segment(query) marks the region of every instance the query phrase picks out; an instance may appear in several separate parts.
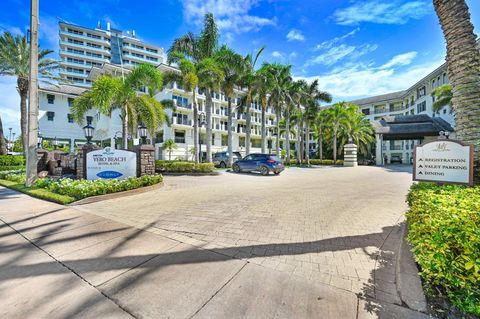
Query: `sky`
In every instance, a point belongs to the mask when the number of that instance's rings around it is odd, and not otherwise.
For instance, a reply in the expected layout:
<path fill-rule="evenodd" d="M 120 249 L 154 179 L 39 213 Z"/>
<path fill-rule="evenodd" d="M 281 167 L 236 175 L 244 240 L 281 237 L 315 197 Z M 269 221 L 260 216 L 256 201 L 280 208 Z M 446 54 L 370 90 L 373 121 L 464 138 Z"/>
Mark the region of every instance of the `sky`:
<path fill-rule="evenodd" d="M 66 1 L 40 0 L 40 24 L 39 31 L 41 47 L 56 50 L 52 57 L 58 58 L 58 19 L 76 24 L 94 28 L 100 20 L 104 27 L 108 21 L 114 27 L 125 31 L 135 30 L 139 38 L 168 50 L 174 39 L 190 31 L 197 33 L 201 30 L 204 13 L 210 12 L 214 14 L 221 33 L 221 43 L 227 44 L 241 54 L 255 53 L 264 45 L 265 49 L 259 59 L 260 63 L 267 61 L 292 64 L 294 78 L 318 79 L 321 88 L 331 93 L 335 101 L 349 100 L 406 89 L 445 61 L 445 42 L 431 0 L 302 0 L 129 0 Z M 29 24 L 29 0 L 1 0 L 2 6 L 0 13 L 0 32 L 7 30 L 15 34 L 26 34 Z M 19 100 L 14 78 L 0 77 L 0 114 L 6 132 L 10 126 L 19 134 Z M 476 33 L 480 34 L 480 2 L 476 0 L 467 0 Z"/>

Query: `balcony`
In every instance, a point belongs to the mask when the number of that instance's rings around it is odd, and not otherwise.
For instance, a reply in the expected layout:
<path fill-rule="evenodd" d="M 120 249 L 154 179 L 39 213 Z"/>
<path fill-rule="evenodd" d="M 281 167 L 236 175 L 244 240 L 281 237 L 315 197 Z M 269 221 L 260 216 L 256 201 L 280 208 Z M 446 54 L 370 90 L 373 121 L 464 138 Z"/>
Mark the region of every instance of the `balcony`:
<path fill-rule="evenodd" d="M 66 41 L 60 41 L 60 45 L 65 46 L 66 46 L 78 49 L 86 50 L 97 53 L 100 52 L 110 55 L 112 53 L 108 50 L 103 48 L 97 48 L 85 45 L 73 43 Z"/>
<path fill-rule="evenodd" d="M 98 57 L 87 55 L 84 53 L 78 53 L 70 52 L 66 50 L 60 50 L 60 55 L 67 55 L 73 57 L 79 57 L 84 59 L 88 59 L 96 61 L 105 62 L 109 62 L 109 59 L 101 57 Z"/>
<path fill-rule="evenodd" d="M 175 136 L 174 140 L 176 144 L 177 143 L 184 144 L 185 142 L 185 137 L 183 136 Z"/>
<path fill-rule="evenodd" d="M 153 61 L 145 58 L 135 56 L 127 53 L 123 53 L 122 56 L 124 58 L 126 58 L 136 60 L 142 62 L 144 62 L 152 64 L 159 64 L 161 62 L 160 59 L 157 59 L 157 61 Z"/>
<path fill-rule="evenodd" d="M 59 33 L 62 37 L 63 36 L 71 38 L 76 38 L 84 40 L 91 42 L 94 42 L 109 46 L 110 44 L 110 42 L 102 38 L 103 39 L 98 39 L 90 37 L 84 35 L 80 35 L 61 30 Z"/>
<path fill-rule="evenodd" d="M 174 117 L 173 116 L 172 124 L 188 126 L 192 126 L 192 120 L 185 119 Z"/>

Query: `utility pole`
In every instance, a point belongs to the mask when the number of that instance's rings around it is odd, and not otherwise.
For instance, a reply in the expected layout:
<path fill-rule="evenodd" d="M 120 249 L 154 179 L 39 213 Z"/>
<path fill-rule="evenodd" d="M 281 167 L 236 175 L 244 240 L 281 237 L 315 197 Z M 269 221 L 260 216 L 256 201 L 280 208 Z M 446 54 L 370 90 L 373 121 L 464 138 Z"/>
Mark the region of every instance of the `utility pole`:
<path fill-rule="evenodd" d="M 37 149 L 38 127 L 38 10 L 38 0 L 31 0 L 30 32 L 30 65 L 29 88 L 29 92 L 28 123 L 28 145 L 26 157 L 26 186 L 32 186 L 37 178 Z"/>

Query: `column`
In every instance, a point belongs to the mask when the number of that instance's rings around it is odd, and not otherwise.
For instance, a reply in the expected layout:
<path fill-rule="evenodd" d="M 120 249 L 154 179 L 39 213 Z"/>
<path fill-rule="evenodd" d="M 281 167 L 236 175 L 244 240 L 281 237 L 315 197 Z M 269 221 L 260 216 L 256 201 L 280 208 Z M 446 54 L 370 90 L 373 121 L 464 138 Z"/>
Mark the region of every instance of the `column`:
<path fill-rule="evenodd" d="M 376 140 L 376 157 L 375 155 L 376 161 L 376 165 L 383 165 L 383 158 L 382 145 L 383 139 L 381 134 L 375 134 Z"/>

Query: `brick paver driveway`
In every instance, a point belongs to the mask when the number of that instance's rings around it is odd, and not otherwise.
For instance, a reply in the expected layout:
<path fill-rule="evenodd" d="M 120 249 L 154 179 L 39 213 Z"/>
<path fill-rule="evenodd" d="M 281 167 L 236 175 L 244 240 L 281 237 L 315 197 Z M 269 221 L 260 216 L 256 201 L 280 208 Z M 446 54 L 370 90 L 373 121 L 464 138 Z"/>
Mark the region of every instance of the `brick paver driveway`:
<path fill-rule="evenodd" d="M 217 176 L 194 177 L 190 176 L 166 176 L 164 187 L 151 192 L 80 206 L 76 208 L 167 236 L 174 239 L 268 267 L 390 302 L 398 301 L 395 289 L 395 252 L 400 240 L 399 225 L 406 209 L 405 196 L 411 182 L 410 167 L 394 167 L 390 168 L 368 167 L 347 168 L 339 167 L 319 167 L 315 168 L 290 168 L 280 175 L 267 177 L 251 174 L 237 174 L 225 172 Z"/>

